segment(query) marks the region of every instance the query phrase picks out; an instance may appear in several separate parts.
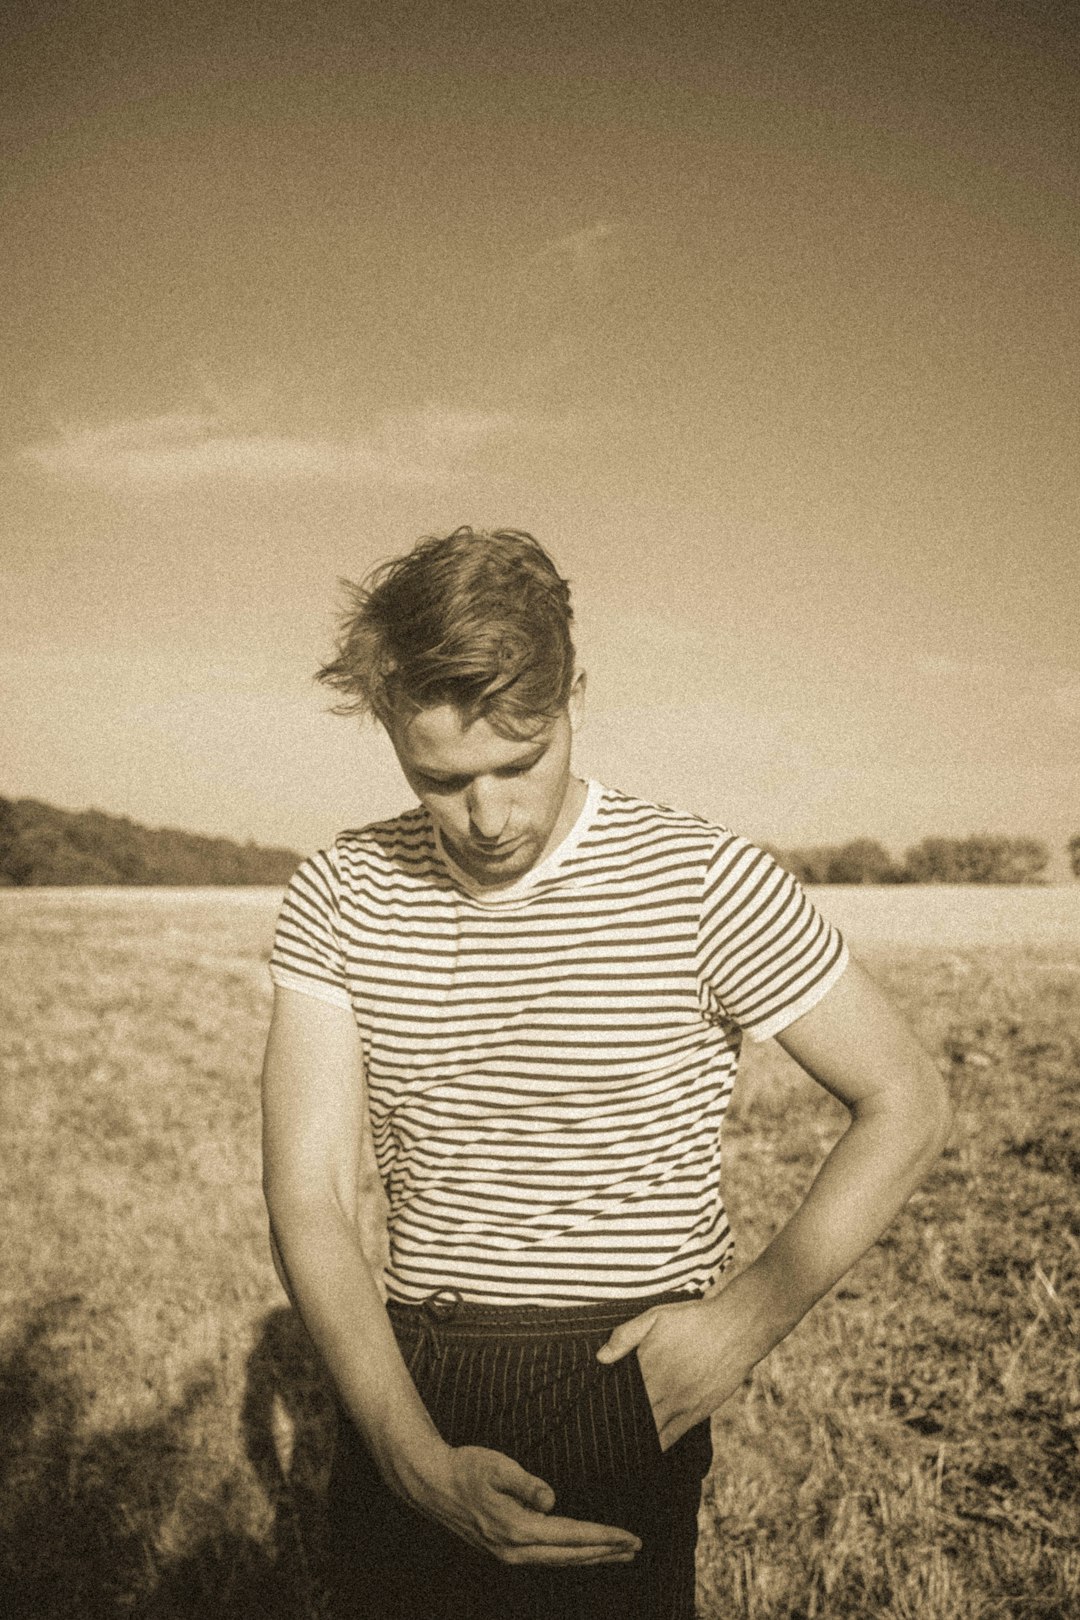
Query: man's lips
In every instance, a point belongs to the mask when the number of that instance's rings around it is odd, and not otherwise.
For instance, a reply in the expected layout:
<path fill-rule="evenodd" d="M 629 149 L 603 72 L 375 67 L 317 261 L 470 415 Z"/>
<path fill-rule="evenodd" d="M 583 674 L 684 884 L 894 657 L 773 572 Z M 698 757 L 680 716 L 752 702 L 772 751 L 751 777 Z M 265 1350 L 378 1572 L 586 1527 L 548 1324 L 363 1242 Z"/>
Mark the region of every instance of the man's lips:
<path fill-rule="evenodd" d="M 471 853 L 483 859 L 502 859 L 521 845 L 522 839 L 518 838 L 504 843 L 485 845 L 470 841 L 468 847 Z"/>

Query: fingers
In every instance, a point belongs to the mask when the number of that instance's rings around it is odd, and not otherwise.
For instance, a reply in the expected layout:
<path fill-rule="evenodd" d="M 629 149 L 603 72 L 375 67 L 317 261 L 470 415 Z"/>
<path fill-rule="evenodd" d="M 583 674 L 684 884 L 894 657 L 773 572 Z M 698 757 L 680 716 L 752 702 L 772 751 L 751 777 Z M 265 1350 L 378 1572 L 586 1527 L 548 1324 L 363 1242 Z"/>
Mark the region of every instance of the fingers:
<path fill-rule="evenodd" d="M 597 1565 L 631 1563 L 634 1559 L 635 1551 L 602 1551 L 582 1549 L 575 1550 L 539 1544 L 507 1549 L 496 1555 L 501 1562 L 513 1565 L 525 1565 L 553 1567 L 580 1567 Z"/>
<path fill-rule="evenodd" d="M 614 1551 L 632 1553 L 640 1547 L 640 1541 L 632 1533 L 621 1528 L 551 1514 L 548 1508 L 537 1510 L 522 1502 L 516 1492 L 505 1493 L 500 1485 L 494 1485 L 493 1511 L 503 1520 L 508 1534 L 517 1543 L 605 1552 Z M 550 1502 L 554 1502 L 554 1494 L 548 1486 L 542 1486 Z"/>
<path fill-rule="evenodd" d="M 514 1498 L 524 1506 L 543 1514 L 550 1512 L 555 1502 L 555 1493 L 546 1482 L 530 1474 L 512 1459 L 499 1453 L 498 1461 L 494 1464 L 491 1484 L 497 1490 Z"/>
<path fill-rule="evenodd" d="M 621 1528 L 562 1517 L 544 1516 L 537 1524 L 527 1526 L 532 1545 L 555 1547 L 567 1551 L 575 1549 L 584 1552 L 618 1552 L 632 1554 L 640 1549 L 640 1540 L 630 1532 Z"/>
<path fill-rule="evenodd" d="M 619 1360 L 637 1346 L 650 1330 L 656 1317 L 657 1312 L 655 1308 L 618 1326 L 597 1353 L 597 1359 L 606 1364 Z"/>
<path fill-rule="evenodd" d="M 536 1563 L 559 1565 L 629 1561 L 640 1548 L 640 1540 L 626 1529 L 551 1514 L 555 1498 L 552 1488 L 504 1454 L 480 1448 L 462 1448 L 454 1453 L 463 1490 L 455 1507 L 436 1516 L 468 1540 L 507 1564 Z"/>
<path fill-rule="evenodd" d="M 641 1546 L 640 1539 L 619 1528 L 570 1519 L 522 1513 L 503 1525 L 498 1543 L 490 1548 L 501 1561 L 514 1564 L 576 1565 L 631 1561 Z"/>
<path fill-rule="evenodd" d="M 496 1498 L 492 1505 L 493 1516 L 498 1522 L 504 1544 L 500 1556 L 513 1562 L 578 1563 L 632 1558 L 642 1545 L 636 1536 L 620 1527 L 552 1515 L 550 1509 L 555 1497 L 551 1488 L 512 1465 L 530 1485 L 540 1487 L 545 1505 L 538 1509 L 523 1501 L 517 1490 L 506 1493 L 500 1484 L 495 1487 Z"/>

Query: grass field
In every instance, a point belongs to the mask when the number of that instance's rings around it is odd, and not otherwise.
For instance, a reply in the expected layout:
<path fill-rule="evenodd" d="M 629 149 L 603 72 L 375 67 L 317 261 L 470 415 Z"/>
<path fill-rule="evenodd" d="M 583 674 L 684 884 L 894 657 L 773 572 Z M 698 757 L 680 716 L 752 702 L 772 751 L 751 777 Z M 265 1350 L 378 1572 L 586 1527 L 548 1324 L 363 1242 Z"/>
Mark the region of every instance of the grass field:
<path fill-rule="evenodd" d="M 295 1620 L 318 1615 L 319 1499 L 328 1443 L 326 1388 L 269 1265 L 259 1187 L 257 1075 L 270 997 L 264 969 L 275 903 L 270 895 L 0 894 L 4 1160 L 0 1413 L 0 1613 L 14 1620 L 213 1617 Z M 863 953 L 952 1078 L 959 1119 L 953 1147 L 891 1230 L 714 1420 L 716 1462 L 705 1491 L 699 1564 L 704 1619 L 862 1616 L 931 1620 L 1080 1615 L 1079 1132 L 1080 938 L 1032 948 L 874 946 Z M 749 1050 L 727 1137 L 727 1197 L 747 1259 L 796 1201 L 841 1120 L 841 1112 L 772 1047 Z"/>

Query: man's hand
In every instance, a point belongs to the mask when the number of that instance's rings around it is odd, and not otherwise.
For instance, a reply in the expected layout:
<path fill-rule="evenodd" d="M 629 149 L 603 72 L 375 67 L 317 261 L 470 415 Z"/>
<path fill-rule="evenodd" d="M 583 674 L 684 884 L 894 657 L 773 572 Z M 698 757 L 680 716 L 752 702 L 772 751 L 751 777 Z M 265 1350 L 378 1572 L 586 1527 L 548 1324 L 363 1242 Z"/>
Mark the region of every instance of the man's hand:
<path fill-rule="evenodd" d="M 756 1312 L 740 1307 L 740 1291 L 732 1286 L 724 1290 L 725 1309 L 719 1309 L 719 1294 L 700 1300 L 655 1307 L 617 1327 L 598 1352 L 598 1360 L 609 1364 L 636 1350 L 662 1448 L 666 1452 L 688 1429 L 709 1416 L 733 1394 L 769 1346 L 755 1330 Z"/>
<path fill-rule="evenodd" d="M 626 1530 L 551 1515 L 555 1497 L 551 1487 L 500 1452 L 480 1447 L 444 1447 L 435 1467 L 425 1471 L 424 1481 L 405 1494 L 415 1507 L 475 1547 L 510 1565 L 579 1565 L 630 1561 L 642 1543 Z"/>

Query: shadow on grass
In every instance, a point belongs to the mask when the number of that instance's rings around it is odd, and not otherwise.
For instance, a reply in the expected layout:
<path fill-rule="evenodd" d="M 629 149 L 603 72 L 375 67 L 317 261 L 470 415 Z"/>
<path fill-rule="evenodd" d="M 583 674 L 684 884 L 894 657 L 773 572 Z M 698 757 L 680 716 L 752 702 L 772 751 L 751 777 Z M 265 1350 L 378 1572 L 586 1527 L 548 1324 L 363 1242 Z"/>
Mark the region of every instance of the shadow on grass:
<path fill-rule="evenodd" d="M 248 1359 L 240 1417 L 241 1437 L 256 1480 L 209 1457 L 200 1439 L 230 1417 L 223 1407 L 221 1385 L 209 1369 L 192 1375 L 177 1402 L 152 1422 L 87 1433 L 83 1420 L 88 1394 L 78 1378 L 74 1356 L 85 1332 L 87 1307 L 78 1295 L 40 1307 L 6 1346 L 0 1368 L 0 1613 L 8 1620 L 197 1620 L 254 1620 L 322 1620 L 322 1506 L 331 1429 L 326 1387 L 309 1342 L 292 1310 L 269 1312 Z M 269 1530 L 255 1534 L 251 1523 L 268 1518 L 259 1491 L 271 1509 Z"/>

